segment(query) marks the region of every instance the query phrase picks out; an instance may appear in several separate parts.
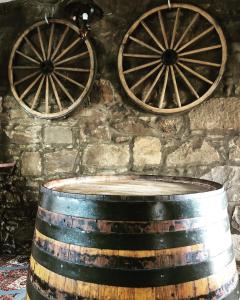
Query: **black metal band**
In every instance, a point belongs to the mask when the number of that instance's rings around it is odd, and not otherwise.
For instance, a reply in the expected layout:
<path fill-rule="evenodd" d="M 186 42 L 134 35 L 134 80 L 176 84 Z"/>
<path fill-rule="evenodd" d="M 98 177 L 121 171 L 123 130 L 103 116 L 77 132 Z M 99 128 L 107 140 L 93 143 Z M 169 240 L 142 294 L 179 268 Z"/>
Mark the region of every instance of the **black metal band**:
<path fill-rule="evenodd" d="M 55 250 L 54 247 L 54 241 L 53 243 L 46 240 L 42 241 L 38 239 L 35 243 L 41 249 L 46 252 L 58 257 L 59 259 L 64 260 L 66 259 L 66 255 L 68 255 L 68 262 L 84 265 L 98 267 L 103 267 L 115 269 L 126 269 L 130 270 L 151 269 L 158 269 L 166 267 L 180 266 L 199 263 L 206 261 L 213 257 L 210 251 L 206 250 L 197 251 L 191 252 L 187 252 L 181 253 L 181 258 L 179 258 L 179 254 L 177 255 L 173 253 L 172 255 L 159 255 L 144 257 L 133 257 L 110 255 L 103 255 L 99 254 L 91 255 L 87 253 L 81 253 L 78 251 L 74 251 L 68 252 L 69 244 L 65 244 L 67 247 L 60 247 Z M 226 245 L 223 245 L 214 256 L 219 254 L 226 250 Z"/>
<path fill-rule="evenodd" d="M 26 288 L 27 289 L 27 293 L 30 299 L 33 300 L 49 300 L 49 299 L 45 297 L 35 288 L 31 282 L 29 276 L 28 278 Z"/>
<path fill-rule="evenodd" d="M 198 228 L 210 226 L 217 222 L 223 221 L 226 217 L 228 218 L 227 210 L 223 210 L 221 215 L 217 215 L 213 218 L 209 219 L 209 217 L 205 218 L 203 217 L 182 219 L 176 220 L 170 220 L 160 221 L 161 220 L 150 221 L 152 220 L 139 222 L 135 221 L 117 221 L 89 219 L 71 216 L 63 214 L 55 213 L 40 207 L 38 209 L 38 217 L 44 221 L 60 227 L 76 228 L 85 232 L 91 232 L 112 233 L 123 234 L 129 233 L 133 234 L 173 232 L 174 231 L 192 230 Z"/>
<path fill-rule="evenodd" d="M 175 200 L 173 196 L 168 198 L 172 200 L 159 200 L 158 197 L 139 197 L 105 196 L 92 196 L 80 195 L 76 198 L 70 195 L 66 196 L 48 192 L 43 194 L 40 203 L 40 207 L 56 213 L 85 218 L 102 219 L 100 220 L 131 221 L 176 220 L 180 219 L 200 217 L 216 216 L 219 212 L 222 216 L 222 212 L 227 206 L 226 196 L 224 192 L 214 196 L 203 198 L 199 196 L 198 198 L 187 196 L 181 200 Z M 114 197 L 115 201 L 109 201 Z M 214 207 L 214 209 L 209 209 L 210 207 Z M 107 201 L 106 199 L 111 199 Z"/>
<path fill-rule="evenodd" d="M 229 228 L 229 222 L 227 218 L 224 222 L 215 224 L 210 227 L 190 231 L 170 232 L 155 234 L 157 233 L 149 234 L 110 234 L 96 233 L 92 232 L 88 233 L 74 228 L 59 227 L 48 223 L 38 218 L 36 220 L 36 228 L 39 232 L 48 237 L 61 242 L 85 247 L 102 249 L 123 250 L 153 250 L 173 248 L 181 247 L 204 243 L 208 239 L 209 241 L 209 231 L 214 232 L 222 238 L 224 237 Z"/>
<path fill-rule="evenodd" d="M 126 287 L 156 287 L 177 284 L 196 280 L 207 277 L 221 270 L 232 262 L 234 258 L 232 248 L 226 251 L 214 258 L 208 261 L 202 263 L 172 268 L 161 269 L 132 271 L 120 269 L 110 269 L 106 268 L 90 267 L 63 261 L 41 250 L 37 245 L 33 244 L 32 253 L 33 258 L 42 266 L 57 274 L 76 280 L 103 285 Z"/>
<path fill-rule="evenodd" d="M 234 281 L 234 277 L 231 281 L 231 282 L 227 282 L 225 285 L 230 292 L 225 295 L 227 296 L 221 299 L 228 300 L 239 300 L 240 298 L 240 288 L 239 283 L 233 290 L 232 287 L 232 282 L 235 282 Z M 49 298 L 45 298 L 33 285 L 30 278 L 28 278 L 27 285 L 27 293 L 31 300 L 46 300 Z M 190 300 L 207 300 L 212 299 L 218 295 L 221 294 L 223 297 L 222 291 L 224 287 L 225 286 L 223 286 L 207 295 L 203 295 L 191 298 Z M 78 297 L 79 300 L 95 300 L 97 299 L 86 298 L 79 296 Z M 38 282 L 42 282 L 41 279 L 34 275 L 35 279 Z M 69 295 L 69 299 L 71 299 L 71 295 Z"/>

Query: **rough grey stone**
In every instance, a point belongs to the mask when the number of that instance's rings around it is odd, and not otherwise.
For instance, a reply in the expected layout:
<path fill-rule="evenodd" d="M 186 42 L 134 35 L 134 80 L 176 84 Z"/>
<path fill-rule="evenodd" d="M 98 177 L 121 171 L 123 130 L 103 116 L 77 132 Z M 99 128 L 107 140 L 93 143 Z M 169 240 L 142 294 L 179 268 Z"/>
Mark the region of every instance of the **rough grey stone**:
<path fill-rule="evenodd" d="M 182 145 L 176 150 L 168 155 L 166 162 L 167 167 L 183 167 L 189 165 L 193 166 L 196 165 L 202 166 L 205 165 L 210 165 L 210 164 L 219 162 L 220 157 L 216 149 L 209 144 L 205 141 L 200 145 L 199 145 L 198 141 L 192 140 L 187 142 Z"/>
<path fill-rule="evenodd" d="M 221 98 L 215 98 L 217 99 L 212 99 L 205 102 L 199 107 L 196 108 L 189 113 L 190 123 L 190 129 L 193 130 L 240 130 L 239 112 L 240 98 L 227 98 L 229 99 Z"/>
<path fill-rule="evenodd" d="M 40 176 L 42 172 L 42 166 L 41 157 L 39 152 L 24 152 L 22 156 L 22 160 L 21 165 L 22 165 L 21 172 L 23 176 Z"/>
<path fill-rule="evenodd" d="M 41 142 L 41 127 L 39 126 L 28 126 L 26 127 L 18 126 L 14 128 L 14 130 L 9 129 L 6 130 L 6 134 L 7 134 L 14 144 L 24 145 L 25 144 L 37 144 Z"/>
<path fill-rule="evenodd" d="M 110 141 L 111 139 L 111 134 L 108 126 L 106 125 L 108 124 L 103 124 L 101 121 L 100 124 L 99 124 L 95 122 L 86 122 L 85 124 L 81 125 L 80 130 L 80 143 L 85 142 L 104 141 Z"/>
<path fill-rule="evenodd" d="M 101 102 L 101 104 L 106 104 L 108 107 L 114 104 L 114 88 L 112 84 L 109 80 L 101 79 L 95 82 L 95 84 L 96 90 L 92 90 L 95 92 L 93 94 L 92 92 L 93 101 L 99 103 L 97 102 Z"/>
<path fill-rule="evenodd" d="M 127 145 L 123 145 L 103 144 L 93 144 L 95 145 L 90 145 L 85 149 L 83 157 L 83 164 L 87 167 L 95 167 L 96 169 L 113 168 L 118 168 L 127 167 L 129 163 L 130 156 L 129 151 L 129 146 Z"/>
<path fill-rule="evenodd" d="M 235 257 L 238 263 L 239 261 L 240 263 L 240 235 L 234 234 L 232 235 L 233 243 L 233 247 L 235 255 Z"/>
<path fill-rule="evenodd" d="M 230 142 L 230 144 L 229 159 L 234 162 L 239 163 L 240 161 L 240 137 L 238 137 L 234 139 Z"/>
<path fill-rule="evenodd" d="M 181 129 L 184 123 L 183 123 L 184 121 L 182 116 L 178 116 L 174 118 L 162 119 L 164 118 L 158 118 L 155 122 L 151 122 L 150 125 L 157 129 L 159 132 L 159 130 L 164 134 L 178 134 Z"/>
<path fill-rule="evenodd" d="M 73 137 L 71 128 L 67 127 L 59 126 L 48 126 L 44 128 L 44 142 L 47 144 L 71 144 L 73 141 Z"/>
<path fill-rule="evenodd" d="M 204 179 L 215 181 L 220 183 L 223 184 L 227 192 L 228 197 L 228 201 L 236 204 L 239 203 L 240 199 L 240 167 L 232 166 L 219 166 L 214 168 L 210 171 L 201 177 Z"/>
<path fill-rule="evenodd" d="M 44 155 L 45 161 L 45 171 L 47 175 L 54 175 L 59 174 L 70 173 L 74 171 L 74 168 L 78 152 L 77 150 L 59 150 L 61 151 L 57 151 L 50 153 L 48 153 Z"/>
<path fill-rule="evenodd" d="M 155 137 L 137 137 L 135 140 L 134 144 L 133 153 L 134 167 L 138 167 L 143 168 L 149 166 L 155 165 L 159 166 L 161 159 L 162 154 L 161 153 L 161 143 L 159 139 Z"/>
<path fill-rule="evenodd" d="M 240 206 L 238 205 L 236 206 L 235 206 L 232 218 L 232 220 L 231 224 L 233 228 L 240 232 Z"/>
<path fill-rule="evenodd" d="M 116 122 L 112 123 L 112 128 L 118 132 L 118 134 L 124 135 L 131 135 L 135 136 L 142 135 L 140 136 L 146 135 L 150 136 L 149 135 L 153 136 L 155 135 L 159 135 L 159 130 L 156 128 L 150 126 L 147 122 L 136 117 L 135 118 L 131 117 L 133 118 L 128 118 L 123 122 L 122 120 L 118 120 L 118 122 Z"/>

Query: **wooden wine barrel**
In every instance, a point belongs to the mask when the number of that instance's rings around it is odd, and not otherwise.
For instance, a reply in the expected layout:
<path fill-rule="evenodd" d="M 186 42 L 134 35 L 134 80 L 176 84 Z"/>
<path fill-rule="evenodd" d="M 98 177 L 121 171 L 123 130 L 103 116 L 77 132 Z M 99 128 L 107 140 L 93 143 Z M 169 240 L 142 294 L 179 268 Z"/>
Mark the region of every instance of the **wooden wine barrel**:
<path fill-rule="evenodd" d="M 27 299 L 35 300 L 50 299 L 68 299 L 135 300 L 224 299 L 239 300 L 238 279 L 228 219 L 226 194 L 223 187 L 216 183 L 200 180 L 183 178 L 143 176 L 108 176 L 106 177 L 86 177 L 53 181 L 44 185 L 38 212 L 27 286 Z"/>

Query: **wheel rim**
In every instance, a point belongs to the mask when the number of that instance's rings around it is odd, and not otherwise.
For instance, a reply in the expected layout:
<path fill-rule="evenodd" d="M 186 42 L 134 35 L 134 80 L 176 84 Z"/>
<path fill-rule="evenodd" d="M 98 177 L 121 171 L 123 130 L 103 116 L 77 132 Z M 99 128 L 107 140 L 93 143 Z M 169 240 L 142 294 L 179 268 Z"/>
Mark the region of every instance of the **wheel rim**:
<path fill-rule="evenodd" d="M 96 65 L 94 51 L 88 39 L 82 41 L 78 33 L 78 28 L 71 23 L 64 20 L 51 19 L 48 24 L 44 21 L 38 22 L 25 31 L 19 38 L 14 46 L 10 57 L 9 68 L 9 78 L 12 91 L 14 96 L 20 105 L 29 113 L 36 117 L 50 119 L 54 119 L 66 116 L 70 113 L 85 99 L 91 88 L 94 80 Z"/>
<path fill-rule="evenodd" d="M 125 36 L 119 51 L 118 62 L 119 74 L 122 85 L 130 98 L 139 106 L 145 110 L 155 113 L 166 114 L 181 112 L 190 109 L 204 101 L 211 95 L 218 85 L 224 72 L 227 58 L 227 49 L 225 37 L 221 29 L 214 19 L 203 10 L 195 6 L 187 4 L 172 4 L 170 11 L 168 5 L 163 5 L 149 11 L 140 17 L 131 27 Z M 201 21 L 204 29 L 201 30 L 196 24 Z M 200 88 L 198 89 L 195 84 L 196 80 Z M 184 24 L 180 27 L 181 22 Z"/>

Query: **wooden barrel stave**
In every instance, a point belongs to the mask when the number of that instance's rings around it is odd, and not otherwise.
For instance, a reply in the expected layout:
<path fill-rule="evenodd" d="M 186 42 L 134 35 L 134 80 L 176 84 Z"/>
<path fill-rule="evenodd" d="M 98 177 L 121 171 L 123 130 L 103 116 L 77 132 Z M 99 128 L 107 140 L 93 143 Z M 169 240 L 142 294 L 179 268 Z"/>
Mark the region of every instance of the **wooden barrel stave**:
<path fill-rule="evenodd" d="M 129 270 L 121 268 L 116 269 L 83 265 L 61 260 L 44 251 L 37 246 L 33 244 L 32 254 L 33 258 L 43 266 L 47 268 L 53 272 L 72 279 L 87 282 L 98 283 L 104 285 L 127 287 L 148 287 L 150 286 L 155 287 L 182 283 L 195 280 L 209 276 L 212 274 L 219 272 L 232 262 L 234 258 L 230 249 L 224 252 L 211 260 L 196 264 L 174 267 L 158 269 L 145 269 Z"/>
<path fill-rule="evenodd" d="M 28 284 L 28 295 L 30 299 L 76 299 L 123 300 L 180 300 L 221 299 L 238 300 L 238 277 L 232 249 L 232 244 L 228 218 L 226 196 L 222 188 L 198 194 L 167 196 L 149 196 L 79 195 L 53 191 L 43 187 L 43 197 L 40 203 L 36 225 Z"/>
<path fill-rule="evenodd" d="M 173 285 L 151 288 L 127 288 L 102 285 L 95 284 L 72 280 L 63 276 L 54 273 L 43 267 L 33 259 L 31 261 L 31 270 L 29 279 L 28 292 L 30 294 L 39 289 L 45 300 L 46 299 L 51 299 L 50 296 L 54 297 L 53 299 L 76 299 L 76 295 L 80 295 L 84 299 L 95 299 L 106 300 L 98 295 L 106 295 L 112 299 L 128 300 L 131 299 L 146 299 L 147 295 L 155 293 L 151 300 L 170 299 L 220 299 L 218 295 L 227 295 L 236 288 L 238 280 L 238 275 L 236 271 L 234 262 L 230 264 L 225 268 L 221 270 L 221 273 L 209 276 L 209 277 L 191 282 L 187 282 L 183 284 Z M 167 298 L 168 294 L 172 298 Z M 119 298 L 115 298 L 117 294 Z M 138 294 L 138 298 L 134 297 Z"/>
<path fill-rule="evenodd" d="M 122 250 L 119 254 L 119 250 L 92 248 L 82 247 L 84 246 L 74 245 L 74 242 L 70 243 L 65 243 L 42 234 L 36 228 L 35 237 L 35 244 L 44 251 L 63 260 L 67 260 L 73 263 L 83 264 L 85 263 L 90 266 L 113 267 L 119 268 L 122 263 L 122 268 L 131 269 L 138 269 L 141 265 L 145 268 L 151 269 L 172 266 L 176 266 L 199 263 L 210 259 L 216 257 L 228 249 L 232 250 L 232 243 L 228 226 L 228 230 L 223 234 L 219 235 L 219 238 L 214 240 L 214 243 L 197 244 L 183 247 L 144 251 L 132 251 Z"/>

